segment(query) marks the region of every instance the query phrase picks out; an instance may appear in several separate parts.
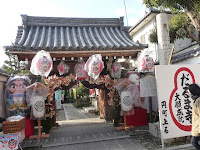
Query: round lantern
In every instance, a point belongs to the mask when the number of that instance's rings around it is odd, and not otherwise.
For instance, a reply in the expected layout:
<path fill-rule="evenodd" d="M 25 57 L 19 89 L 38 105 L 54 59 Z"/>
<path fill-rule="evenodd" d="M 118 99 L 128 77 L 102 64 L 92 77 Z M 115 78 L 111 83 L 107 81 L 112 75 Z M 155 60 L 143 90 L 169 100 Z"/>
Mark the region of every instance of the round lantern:
<path fill-rule="evenodd" d="M 36 119 L 44 119 L 45 113 L 45 102 L 46 96 L 47 96 L 49 92 L 49 88 L 43 84 L 39 82 L 37 82 L 27 87 L 27 89 L 26 93 L 27 99 L 29 99 L 32 112 L 31 114 L 31 118 Z"/>
<path fill-rule="evenodd" d="M 145 55 L 141 60 L 141 67 L 140 65 L 141 69 L 140 67 L 141 72 L 152 72 L 154 68 L 154 62 L 153 57 L 152 59 L 149 55 Z"/>
<path fill-rule="evenodd" d="M 31 98 L 32 108 L 32 112 L 34 117 L 38 119 L 42 118 L 43 116 L 44 118 L 45 110 L 45 104 L 44 97 L 42 96 L 35 96 Z"/>
<path fill-rule="evenodd" d="M 121 106 L 122 110 L 127 112 L 131 110 L 132 108 L 132 95 L 130 91 L 125 91 L 121 92 L 121 96 L 120 94 L 121 100 Z"/>
<path fill-rule="evenodd" d="M 76 77 L 78 80 L 82 80 L 86 79 L 87 74 L 85 70 L 84 69 L 85 63 L 83 62 L 78 62 L 75 67 Z"/>
<path fill-rule="evenodd" d="M 48 72 L 50 70 L 51 66 L 51 62 L 46 56 L 42 56 L 42 57 L 38 59 L 36 66 L 37 66 L 37 70 L 43 73 Z"/>
<path fill-rule="evenodd" d="M 59 72 L 60 75 L 62 75 L 68 72 L 70 68 L 66 63 L 62 61 L 62 63 L 61 61 L 57 68 Z"/>
<path fill-rule="evenodd" d="M 88 75 L 96 80 L 101 72 L 103 70 L 104 66 L 101 55 L 100 54 L 97 54 L 93 55 L 90 57 L 89 58 L 85 65 L 84 70 L 87 71 Z"/>
<path fill-rule="evenodd" d="M 45 50 L 42 50 L 38 52 L 34 57 L 32 61 L 30 70 L 32 74 L 33 73 L 35 75 L 48 76 L 51 70 L 53 65 L 51 57 L 49 53 L 44 51 Z"/>

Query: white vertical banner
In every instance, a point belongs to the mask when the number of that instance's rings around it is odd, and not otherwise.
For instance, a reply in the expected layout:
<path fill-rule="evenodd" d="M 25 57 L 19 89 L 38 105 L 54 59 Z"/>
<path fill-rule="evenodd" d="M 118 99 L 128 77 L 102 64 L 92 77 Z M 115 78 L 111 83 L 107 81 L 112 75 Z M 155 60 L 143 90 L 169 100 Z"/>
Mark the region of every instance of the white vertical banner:
<path fill-rule="evenodd" d="M 159 115 L 160 123 L 161 137 L 162 139 L 166 139 L 185 136 L 191 135 L 192 109 L 193 105 L 193 101 L 190 96 L 186 88 L 188 85 L 193 83 L 200 84 L 200 65 L 196 64 L 194 65 L 162 65 L 156 66 L 155 75 L 156 75 L 157 93 L 158 97 Z"/>

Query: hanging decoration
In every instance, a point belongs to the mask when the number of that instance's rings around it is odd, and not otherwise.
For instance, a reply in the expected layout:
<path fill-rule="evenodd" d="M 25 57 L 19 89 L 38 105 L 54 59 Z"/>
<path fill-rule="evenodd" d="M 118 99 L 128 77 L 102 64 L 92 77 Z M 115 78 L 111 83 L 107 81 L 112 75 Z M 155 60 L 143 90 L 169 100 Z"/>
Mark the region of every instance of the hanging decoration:
<path fill-rule="evenodd" d="M 35 75 L 39 75 L 47 77 L 49 74 L 52 68 L 53 64 L 51 57 L 49 53 L 43 50 L 42 50 L 38 52 L 37 53 L 34 57 L 32 61 L 30 70 L 32 74 L 33 73 Z"/>
<path fill-rule="evenodd" d="M 60 76 L 61 75 L 68 73 L 70 68 L 64 61 L 61 61 L 57 68 L 59 72 Z"/>
<path fill-rule="evenodd" d="M 45 79 L 45 83 L 49 88 L 49 92 L 47 98 L 47 100 L 45 104 L 46 112 L 46 117 L 52 118 L 56 114 L 53 103 L 54 95 L 56 87 L 57 88 L 61 88 L 62 85 L 66 85 L 67 86 L 71 83 L 69 82 L 75 81 L 75 76 L 71 74 L 69 76 L 63 77 L 59 77 L 55 75 L 52 76 Z"/>
<path fill-rule="evenodd" d="M 63 77 L 59 77 L 55 75 L 52 76 L 45 79 L 45 84 L 49 87 L 49 91 L 50 91 L 48 96 L 47 97 L 46 110 L 46 117 L 50 117 L 51 118 L 56 114 L 55 111 L 53 104 L 54 95 L 56 87 L 57 88 L 61 88 L 62 85 L 68 86 L 70 83 L 75 81 L 75 76 L 72 74 L 68 75 L 70 76 Z M 96 85 L 104 84 L 107 89 L 109 90 L 108 95 L 109 97 L 108 104 L 114 107 L 114 101 L 115 89 L 113 85 L 114 85 L 115 81 L 108 75 L 103 75 L 105 76 L 98 76 L 100 77 L 96 80 L 87 76 L 85 80 L 87 81 L 91 84 L 98 84 Z"/>
<path fill-rule="evenodd" d="M 122 67 L 120 63 L 121 62 L 116 62 L 112 64 L 111 75 L 113 78 L 120 78 L 121 76 L 121 67 Z"/>
<path fill-rule="evenodd" d="M 32 109 L 31 110 L 31 118 L 36 119 L 45 119 L 45 99 L 47 95 L 49 90 L 48 87 L 39 82 L 37 82 L 31 85 L 26 88 L 26 95 L 28 102 L 29 100 L 29 105 L 30 105 Z"/>
<path fill-rule="evenodd" d="M 87 75 L 86 71 L 84 70 L 85 64 L 85 62 L 78 62 L 75 66 L 76 79 L 81 80 L 82 80 L 86 79 Z"/>
<path fill-rule="evenodd" d="M 132 104 L 132 93 L 130 91 L 126 90 L 120 93 L 122 94 L 120 95 L 121 99 L 121 107 L 123 111 L 128 112 L 131 110 L 133 105 Z"/>
<path fill-rule="evenodd" d="M 138 72 L 153 72 L 154 70 L 154 62 L 153 58 L 148 55 L 143 56 L 139 57 L 139 58 L 138 62 L 139 60 L 138 67 Z"/>
<path fill-rule="evenodd" d="M 102 60 L 102 56 L 99 54 L 95 54 L 90 57 L 89 58 L 86 63 L 84 69 L 88 74 L 89 76 L 96 80 L 99 76 L 99 75 L 103 69 L 104 68 L 104 64 Z"/>
<path fill-rule="evenodd" d="M 10 77 L 8 81 L 7 82 L 5 93 L 6 106 L 7 110 L 7 115 L 10 116 L 14 116 L 18 115 L 25 116 L 30 114 L 30 108 L 27 103 L 26 94 L 26 87 L 30 85 L 31 83 L 30 79 L 26 76 L 16 76 L 14 77 Z"/>

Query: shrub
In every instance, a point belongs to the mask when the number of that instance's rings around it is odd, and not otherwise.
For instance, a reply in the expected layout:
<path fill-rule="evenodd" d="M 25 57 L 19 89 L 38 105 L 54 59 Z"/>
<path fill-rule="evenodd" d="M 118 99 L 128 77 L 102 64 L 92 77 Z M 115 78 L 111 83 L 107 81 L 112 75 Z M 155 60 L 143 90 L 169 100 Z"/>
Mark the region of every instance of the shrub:
<path fill-rule="evenodd" d="M 75 106 L 73 107 L 79 108 L 91 106 L 91 102 L 89 98 L 90 97 L 82 97 L 76 100 L 75 101 L 73 105 Z"/>

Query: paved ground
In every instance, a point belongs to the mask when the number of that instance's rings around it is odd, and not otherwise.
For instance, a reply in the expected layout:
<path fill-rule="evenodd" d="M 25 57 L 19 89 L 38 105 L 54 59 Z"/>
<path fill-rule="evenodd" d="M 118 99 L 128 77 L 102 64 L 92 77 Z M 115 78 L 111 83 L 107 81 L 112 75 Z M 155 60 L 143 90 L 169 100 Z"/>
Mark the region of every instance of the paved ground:
<path fill-rule="evenodd" d="M 104 119 L 99 119 L 99 117 L 92 114 L 86 112 L 81 109 L 77 109 L 72 106 L 74 105 L 69 104 L 65 104 L 64 109 L 57 112 L 57 122 L 61 125 L 52 129 L 50 133 L 51 137 L 47 139 L 42 139 L 39 141 L 26 139 L 20 144 L 24 150 L 33 150 L 31 149 L 38 150 L 66 150 L 64 149 L 71 150 L 108 150 L 157 150 L 162 148 L 160 139 L 153 137 L 148 131 L 148 126 L 136 127 L 130 131 L 123 131 L 125 130 L 120 131 L 116 130 L 112 123 L 105 123 Z M 190 145 L 185 147 L 181 146 L 178 146 L 167 148 L 167 150 L 193 150 Z"/>
<path fill-rule="evenodd" d="M 55 150 L 53 149 L 60 150 L 68 149 L 71 150 L 148 150 L 140 145 L 138 141 L 133 138 L 121 138 L 119 139 L 114 139 L 102 141 L 92 142 L 78 144 L 68 145 L 60 146 L 56 147 L 52 147 L 42 148 L 45 150 Z"/>

